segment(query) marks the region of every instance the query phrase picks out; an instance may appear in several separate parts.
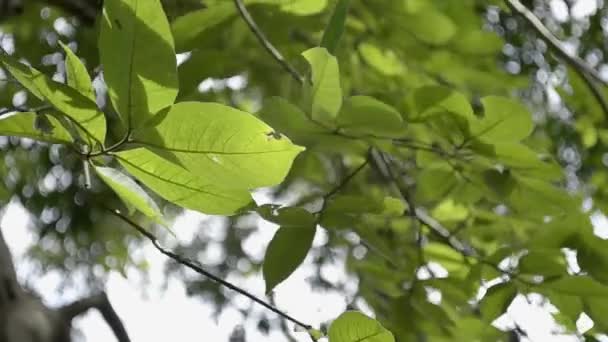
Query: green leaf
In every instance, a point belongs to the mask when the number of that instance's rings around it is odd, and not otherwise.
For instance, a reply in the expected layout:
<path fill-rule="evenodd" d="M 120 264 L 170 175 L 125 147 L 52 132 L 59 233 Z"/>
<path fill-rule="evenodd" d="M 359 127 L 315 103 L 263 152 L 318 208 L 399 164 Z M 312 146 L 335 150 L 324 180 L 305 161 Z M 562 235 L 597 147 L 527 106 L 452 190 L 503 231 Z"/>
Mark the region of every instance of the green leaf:
<path fill-rule="evenodd" d="M 339 316 L 331 325 L 328 332 L 329 342 L 394 342 L 395 339 L 392 333 L 375 320 L 359 312 L 352 311 L 348 311 Z"/>
<path fill-rule="evenodd" d="M 608 297 L 608 287 L 607 287 L 587 276 L 565 276 L 554 281 L 543 283 L 543 287 L 554 290 L 561 293 L 569 295 L 587 297 Z"/>
<path fill-rule="evenodd" d="M 412 121 L 423 121 L 430 116 L 437 113 L 448 112 L 457 114 L 468 120 L 475 118 L 473 110 L 466 96 L 449 88 L 440 86 L 426 86 L 417 89 L 413 92 L 409 99 L 411 110 L 406 119 Z"/>
<path fill-rule="evenodd" d="M 137 128 L 160 110 L 173 104 L 178 92 L 177 70 L 173 39 L 168 21 L 159 0 L 105 0 L 99 40 L 100 57 L 104 70 L 104 76 L 112 104 L 128 127 Z"/>
<path fill-rule="evenodd" d="M 37 116 L 44 115 L 31 112 L 14 112 L 16 113 L 2 115 L 0 118 L 0 135 L 9 136 L 16 136 L 29 138 L 52 143 L 71 143 L 72 139 L 69 133 L 61 124 L 57 119 L 50 115 L 45 115 L 46 119 L 51 123 L 51 132 L 48 133 L 35 127 L 36 125 Z"/>
<path fill-rule="evenodd" d="M 286 279 L 301 265 L 312 246 L 316 230 L 315 225 L 308 225 L 304 224 L 299 226 L 295 226 L 281 227 L 276 233 L 267 248 L 264 259 L 263 270 L 263 274 L 266 286 L 266 293 L 270 293 L 277 285 Z"/>
<path fill-rule="evenodd" d="M 184 15 L 179 17 L 173 21 L 171 27 L 175 41 L 175 47 L 178 52 L 185 52 L 197 48 L 200 43 L 200 38 L 205 32 L 235 16 L 237 11 L 233 2 L 220 2 L 199 10 L 190 12 Z"/>
<path fill-rule="evenodd" d="M 182 102 L 175 105 L 158 114 L 150 124 L 134 133 L 133 140 L 161 154 L 170 151 L 190 171 L 200 177 L 221 187 L 240 189 L 251 189 L 279 184 L 286 177 L 294 158 L 304 149 L 291 143 L 287 137 L 275 136 L 273 129 L 252 115 L 248 113 L 223 105 L 215 103 Z"/>
<path fill-rule="evenodd" d="M 216 182 L 200 175 L 196 175 L 144 148 L 139 148 L 120 152 L 116 154 L 122 166 L 131 174 L 152 190 L 168 201 L 187 208 L 208 214 L 223 215 L 232 215 L 252 201 L 248 191 L 242 190 L 225 188 Z"/>
<path fill-rule="evenodd" d="M 338 0 L 331 18 L 329 23 L 324 32 L 321 43 L 321 47 L 323 47 L 327 49 L 329 53 L 334 54 L 339 44 L 339 42 L 344 31 L 345 24 L 350 4 L 350 0 Z"/>
<path fill-rule="evenodd" d="M 377 46 L 370 43 L 363 43 L 358 46 L 358 50 L 361 56 L 366 63 L 384 75 L 389 76 L 395 76 L 402 75 L 407 69 L 396 54 L 391 50 L 382 50 Z"/>
<path fill-rule="evenodd" d="M 315 120 L 325 123 L 332 123 L 336 117 L 342 105 L 342 92 L 340 82 L 339 66 L 336 58 L 329 53 L 325 48 L 314 48 L 304 52 L 303 55 L 310 65 L 312 72 L 312 108 L 311 117 Z"/>
<path fill-rule="evenodd" d="M 608 299 L 601 298 L 592 298 L 590 299 L 585 299 L 584 302 L 585 307 L 585 311 L 593 321 L 595 326 L 608 332 L 608 323 L 605 318 L 608 317 Z"/>
<path fill-rule="evenodd" d="M 480 309 L 484 319 L 488 322 L 492 322 L 504 313 L 507 309 L 517 294 L 517 290 L 513 283 L 509 282 L 507 283 L 503 283 L 490 287 L 485 295 L 482 299 Z"/>
<path fill-rule="evenodd" d="M 503 40 L 494 32 L 488 32 L 477 29 L 459 35 L 458 39 L 454 39 L 453 42 L 454 47 L 460 52 L 473 55 L 485 55 L 492 56 L 501 50 L 504 44 Z"/>
<path fill-rule="evenodd" d="M 259 215 L 266 220 L 279 225 L 282 227 L 289 227 L 314 226 L 316 223 L 315 217 L 305 209 L 297 207 L 285 207 L 281 208 L 274 205 L 263 205 L 256 210 Z"/>
<path fill-rule="evenodd" d="M 434 261 L 441 264 L 448 272 L 457 272 L 461 271 L 465 268 L 467 268 L 464 257 L 458 252 L 450 247 L 440 243 L 431 242 L 425 245 L 423 250 L 425 258 L 430 261 Z"/>
<path fill-rule="evenodd" d="M 281 3 L 281 10 L 295 15 L 299 15 L 303 16 L 317 14 L 323 11 L 327 6 L 329 0 L 261 0 L 263 1 L 257 0 L 254 2 L 263 2 L 270 1 L 277 2 Z"/>
<path fill-rule="evenodd" d="M 530 135 L 534 127 L 531 115 L 525 106 L 519 102 L 511 99 L 495 96 L 489 96 L 481 99 L 484 109 L 484 117 L 480 120 L 471 120 L 471 135 L 476 138 L 482 141 L 490 144 L 500 142 L 517 142 L 522 140 Z"/>
<path fill-rule="evenodd" d="M 338 128 L 349 134 L 360 135 L 372 135 L 380 137 L 396 137 L 404 134 L 404 130 L 403 121 L 400 113 L 392 107 L 371 97 L 363 96 L 353 96 L 346 100 L 337 119 Z"/>
<path fill-rule="evenodd" d="M 562 275 L 566 274 L 567 267 L 565 258 L 561 250 L 557 249 L 534 249 L 529 252 L 519 260 L 519 269 L 521 273 L 546 276 L 548 277 Z"/>
<path fill-rule="evenodd" d="M 79 58 L 74 53 L 68 46 L 61 42 L 59 42 L 66 54 L 65 63 L 67 78 L 67 84 L 71 87 L 75 89 L 83 95 L 95 102 L 95 96 L 92 85 L 91 79 L 86 68 Z"/>
<path fill-rule="evenodd" d="M 2 53 L 0 59 L 7 69 L 19 83 L 30 91 L 35 96 L 41 100 L 47 101 L 58 110 L 78 123 L 88 134 L 85 138 L 92 146 L 96 143 L 103 144 L 106 132 L 106 123 L 104 115 L 97 107 L 96 103 L 69 86 L 54 81 L 39 71 L 33 68 L 19 62 L 13 58 Z"/>
<path fill-rule="evenodd" d="M 108 167 L 95 166 L 95 170 L 100 177 L 121 199 L 126 204 L 133 207 L 154 221 L 161 224 L 165 224 L 163 218 L 162 214 L 158 206 L 152 198 L 130 177 L 116 169 Z"/>
<path fill-rule="evenodd" d="M 404 26 L 407 32 L 412 34 L 417 39 L 422 42 L 432 45 L 442 45 L 447 43 L 454 37 L 457 28 L 452 20 L 442 13 L 431 9 L 428 9 L 418 12 L 405 18 L 402 25 Z"/>
<path fill-rule="evenodd" d="M 295 141 L 305 144 L 312 144 L 317 142 L 317 135 L 326 134 L 331 132 L 310 120 L 303 111 L 283 98 L 277 97 L 272 97 L 265 100 L 263 107 L 259 113 L 260 118 L 273 128 L 279 133 L 284 134 Z"/>

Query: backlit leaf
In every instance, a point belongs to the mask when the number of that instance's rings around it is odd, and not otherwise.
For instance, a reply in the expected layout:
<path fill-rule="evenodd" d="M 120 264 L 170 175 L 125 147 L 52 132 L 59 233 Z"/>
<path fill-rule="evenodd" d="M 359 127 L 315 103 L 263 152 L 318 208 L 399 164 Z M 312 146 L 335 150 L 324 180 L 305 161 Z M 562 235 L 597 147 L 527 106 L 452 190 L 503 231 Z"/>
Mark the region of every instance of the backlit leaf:
<path fill-rule="evenodd" d="M 173 104 L 178 92 L 177 70 L 173 39 L 168 21 L 159 0 L 105 0 L 99 40 L 100 57 L 104 70 L 104 76 L 112 104 L 127 126 L 134 128 L 138 127 L 160 110 Z"/>
<path fill-rule="evenodd" d="M 189 170 L 206 181 L 214 183 L 221 187 L 240 189 L 251 189 L 278 184 L 286 177 L 294 158 L 304 149 L 293 144 L 285 136 L 275 136 L 274 130 L 252 115 L 248 113 L 220 104 L 210 103 L 185 102 L 177 104 L 158 114 L 150 124 L 134 133 L 134 140 L 152 150 L 161 153 L 169 151 Z"/>

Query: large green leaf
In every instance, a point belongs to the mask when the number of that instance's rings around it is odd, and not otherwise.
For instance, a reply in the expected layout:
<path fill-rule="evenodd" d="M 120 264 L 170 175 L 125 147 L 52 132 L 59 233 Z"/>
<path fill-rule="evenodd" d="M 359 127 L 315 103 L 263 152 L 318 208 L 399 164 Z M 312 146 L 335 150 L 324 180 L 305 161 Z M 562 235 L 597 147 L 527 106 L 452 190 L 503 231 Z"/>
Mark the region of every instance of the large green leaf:
<path fill-rule="evenodd" d="M 329 342 L 394 342 L 395 339 L 392 333 L 375 320 L 359 312 L 352 311 L 348 311 L 339 316 L 331 325 L 328 332 L 329 338 Z"/>
<path fill-rule="evenodd" d="M 71 136 L 58 120 L 49 115 L 45 115 L 46 118 L 52 125 L 52 130 L 48 133 L 35 127 L 38 114 L 39 115 L 44 115 L 31 112 L 17 112 L 15 113 L 2 115 L 0 118 L 0 135 L 7 136 L 14 136 L 25 137 L 52 143 L 68 143 L 72 142 Z"/>
<path fill-rule="evenodd" d="M 365 96 L 354 96 L 347 99 L 344 103 L 337 119 L 338 128 L 343 131 L 349 134 L 360 135 L 371 135 L 381 137 L 397 137 L 404 134 L 404 130 L 403 121 L 400 113 L 392 107 L 371 97 Z"/>
<path fill-rule="evenodd" d="M 543 284 L 544 287 L 564 294 L 585 297 L 608 297 L 608 287 L 592 279 L 591 277 L 582 275 L 584 276 L 565 276 L 554 281 L 548 282 Z"/>
<path fill-rule="evenodd" d="M 117 152 L 118 159 L 128 172 L 168 201 L 184 207 L 208 214 L 229 215 L 233 214 L 250 203 L 252 199 L 246 190 L 225 189 L 219 184 L 200 175 L 196 175 L 144 148 Z"/>
<path fill-rule="evenodd" d="M 474 118 L 473 110 L 466 96 L 449 88 L 441 86 L 424 86 L 413 91 L 408 100 L 411 109 L 406 118 L 407 120 L 416 121 L 421 121 L 436 113 L 448 112 L 457 114 L 468 120 Z"/>
<path fill-rule="evenodd" d="M 312 74 L 312 82 L 311 99 L 312 103 L 311 116 L 314 119 L 329 124 L 333 122 L 337 115 L 342 105 L 342 91 L 340 83 L 340 79 L 339 68 L 337 59 L 333 56 L 324 48 L 314 48 L 304 52 L 303 55 L 310 65 Z"/>
<path fill-rule="evenodd" d="M 266 293 L 270 292 L 280 283 L 289 277 L 302 263 L 305 259 L 312 245 L 316 230 L 315 223 L 305 222 L 300 225 L 286 226 L 281 227 L 276 233 L 267 248 L 264 259 L 263 270 L 263 274 L 266 286 Z"/>
<path fill-rule="evenodd" d="M 171 23 L 171 27 L 175 41 L 175 47 L 178 52 L 182 52 L 194 49 L 199 43 L 199 37 L 208 30 L 221 23 L 235 16 L 237 12 L 234 3 L 226 1 L 211 5 L 203 9 L 191 12 L 179 17 Z"/>
<path fill-rule="evenodd" d="M 303 111 L 283 98 L 277 97 L 272 97 L 265 100 L 262 108 L 258 114 L 264 121 L 278 132 L 287 136 L 295 141 L 305 144 L 313 144 L 317 141 L 318 135 L 331 133 L 326 129 L 310 120 Z"/>
<path fill-rule="evenodd" d="M 34 95 L 43 101 L 47 101 L 58 110 L 75 121 L 79 125 L 87 132 L 87 137 L 82 137 L 92 145 L 97 143 L 103 144 L 106 132 L 106 123 L 104 115 L 97 107 L 95 102 L 78 91 L 64 84 L 56 82 L 37 70 L 19 62 L 13 58 L 4 54 L 0 54 L 0 59 L 9 72 L 15 77 L 20 84 L 26 88 Z"/>
<path fill-rule="evenodd" d="M 471 135 L 476 138 L 484 142 L 490 143 L 503 142 L 517 142 L 522 140 L 530 135 L 533 129 L 533 123 L 531 115 L 525 106 L 518 101 L 506 98 L 495 96 L 489 96 L 481 99 L 484 109 L 484 117 L 480 120 L 471 120 Z"/>
<path fill-rule="evenodd" d="M 153 199 L 130 177 L 118 170 L 110 167 L 95 166 L 95 170 L 100 177 L 122 200 L 127 206 L 131 206 L 156 222 L 163 224 L 162 214 L 160 209 Z"/>
<path fill-rule="evenodd" d="M 404 18 L 402 24 L 407 33 L 412 35 L 418 40 L 424 43 L 434 45 L 442 45 L 447 43 L 454 37 L 457 28 L 452 20 L 443 13 L 430 9 L 415 13 Z"/>
<path fill-rule="evenodd" d="M 407 69 L 397 55 L 391 50 L 382 50 L 376 45 L 369 43 L 363 43 L 358 46 L 358 51 L 365 62 L 373 68 L 384 75 L 389 76 L 395 76 L 402 75 Z"/>
<path fill-rule="evenodd" d="M 503 314 L 511 303 L 517 294 L 517 290 L 513 283 L 509 282 L 507 283 L 503 283 L 490 287 L 481 301 L 480 309 L 484 319 L 489 322 L 493 321 Z"/>
<path fill-rule="evenodd" d="M 221 187 L 241 189 L 251 189 L 279 184 L 286 177 L 294 158 L 304 149 L 291 143 L 289 139 L 283 136 L 276 136 L 272 128 L 250 114 L 224 105 L 213 103 L 184 102 L 175 105 L 160 113 L 145 127 L 135 132 L 134 141 L 160 153 L 169 151 L 190 171 L 208 182 L 212 182 Z"/>
<path fill-rule="evenodd" d="M 159 0 L 105 0 L 99 40 L 100 57 L 104 70 L 104 75 L 111 101 L 125 123 L 132 128 L 136 128 L 160 110 L 173 104 L 178 92 L 177 70 L 173 39 L 168 21 Z"/>
<path fill-rule="evenodd" d="M 92 82 L 87 70 L 83 63 L 81 61 L 68 46 L 60 42 L 61 46 L 66 53 L 65 64 L 67 76 L 67 84 L 78 91 L 85 96 L 95 102 L 95 95 L 93 91 Z"/>
<path fill-rule="evenodd" d="M 305 226 L 312 227 L 316 224 L 315 218 L 312 214 L 303 208 L 295 207 L 278 207 L 274 205 L 263 205 L 256 210 L 259 215 L 266 220 L 279 225 L 282 227 L 300 227 Z"/>

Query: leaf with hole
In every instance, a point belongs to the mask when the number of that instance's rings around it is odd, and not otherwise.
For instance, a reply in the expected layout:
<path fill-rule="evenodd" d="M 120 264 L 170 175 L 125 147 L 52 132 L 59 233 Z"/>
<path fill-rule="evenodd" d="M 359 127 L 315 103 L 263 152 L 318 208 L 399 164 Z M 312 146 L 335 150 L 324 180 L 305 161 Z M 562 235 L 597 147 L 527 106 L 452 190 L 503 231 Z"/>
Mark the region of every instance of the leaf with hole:
<path fill-rule="evenodd" d="M 223 215 L 232 215 L 251 202 L 250 194 L 244 189 L 225 188 L 213 181 L 192 173 L 180 166 L 144 148 L 139 148 L 120 152 L 116 154 L 121 165 L 132 175 L 152 190 L 168 201 L 187 208 L 208 214 Z"/>
<path fill-rule="evenodd" d="M 250 114 L 221 104 L 213 103 L 183 102 L 170 107 L 160 113 L 145 127 L 134 132 L 133 140 L 160 154 L 169 152 L 175 156 L 180 163 L 207 183 L 213 183 L 223 188 L 244 189 L 248 190 L 266 186 L 276 185 L 283 181 L 289 170 L 294 159 L 304 148 L 294 145 L 287 137 L 274 135 L 274 129 Z"/>

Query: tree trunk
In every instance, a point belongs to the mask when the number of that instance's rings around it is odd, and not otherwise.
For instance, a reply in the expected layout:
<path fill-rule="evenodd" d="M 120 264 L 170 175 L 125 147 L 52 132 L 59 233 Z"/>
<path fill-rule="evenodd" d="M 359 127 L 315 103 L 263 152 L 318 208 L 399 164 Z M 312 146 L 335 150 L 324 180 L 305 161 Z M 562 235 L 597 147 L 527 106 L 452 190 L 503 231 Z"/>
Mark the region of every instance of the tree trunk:
<path fill-rule="evenodd" d="M 12 256 L 0 229 L 0 342 L 70 342 L 70 331 L 72 319 L 92 308 L 98 309 L 113 331 L 119 342 L 131 342 L 120 319 L 109 302 L 107 296 L 103 293 L 82 299 L 59 309 L 53 309 L 46 307 L 38 297 L 27 291 L 18 283 Z"/>

